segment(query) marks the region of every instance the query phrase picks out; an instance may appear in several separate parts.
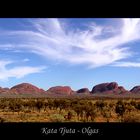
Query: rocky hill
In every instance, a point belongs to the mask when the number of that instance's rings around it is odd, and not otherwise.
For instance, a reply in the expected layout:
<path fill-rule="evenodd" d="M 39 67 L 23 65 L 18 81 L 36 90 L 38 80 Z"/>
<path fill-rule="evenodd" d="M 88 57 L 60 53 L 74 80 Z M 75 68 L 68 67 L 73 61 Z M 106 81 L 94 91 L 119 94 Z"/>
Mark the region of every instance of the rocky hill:
<path fill-rule="evenodd" d="M 119 84 L 115 82 L 111 82 L 109 83 L 105 83 L 99 84 L 93 87 L 92 91 L 91 92 L 92 94 L 97 93 L 101 93 L 114 94 L 112 93 L 116 94 L 120 94 L 129 93 L 129 91 L 127 91 L 124 87 L 117 85 Z"/>
<path fill-rule="evenodd" d="M 58 86 L 52 87 L 50 88 L 46 91 L 33 85 L 29 83 L 23 83 L 16 85 L 9 89 L 10 88 L 4 88 L 0 87 L 0 95 L 22 95 L 26 94 L 33 95 L 50 95 L 48 96 L 58 95 L 56 96 L 63 95 L 69 96 L 78 95 L 97 95 L 123 95 L 140 95 L 140 86 L 136 86 L 134 87 L 129 91 L 124 88 L 124 87 L 117 85 L 119 84 L 115 82 L 111 82 L 109 83 L 102 83 L 94 86 L 91 91 L 87 88 L 82 88 L 76 91 L 74 91 L 71 87 L 67 86 Z"/>
<path fill-rule="evenodd" d="M 82 88 L 76 91 L 77 95 L 89 95 L 90 93 L 89 89 L 87 88 Z"/>
<path fill-rule="evenodd" d="M 56 87 L 52 87 L 47 90 L 48 93 L 53 93 L 58 95 L 59 94 L 64 95 L 62 94 L 66 95 L 70 95 L 74 94 L 74 91 L 70 88 L 72 87 L 66 86 L 54 86 Z"/>
<path fill-rule="evenodd" d="M 21 83 L 23 84 L 19 84 L 15 86 L 14 86 L 10 89 L 10 93 L 19 94 L 41 94 L 46 93 L 45 90 L 39 88 L 31 84 L 27 83 Z"/>
<path fill-rule="evenodd" d="M 136 86 L 134 87 L 129 91 L 132 93 L 140 93 L 140 86 Z"/>

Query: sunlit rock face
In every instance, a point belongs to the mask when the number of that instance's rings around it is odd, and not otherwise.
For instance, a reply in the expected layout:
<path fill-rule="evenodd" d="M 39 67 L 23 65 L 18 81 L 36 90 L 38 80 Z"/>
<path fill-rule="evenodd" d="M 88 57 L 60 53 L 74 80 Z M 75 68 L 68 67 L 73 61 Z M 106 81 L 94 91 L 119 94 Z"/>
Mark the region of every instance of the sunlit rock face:
<path fill-rule="evenodd" d="M 56 87 L 52 87 L 47 90 L 47 92 L 50 92 L 55 94 L 59 94 L 70 95 L 74 94 L 74 91 L 70 88 L 72 87 L 66 86 L 54 86 Z"/>
<path fill-rule="evenodd" d="M 21 83 L 23 84 L 19 84 L 17 85 L 12 87 L 10 90 L 11 93 L 22 94 L 41 94 L 46 92 L 44 90 L 37 87 L 31 84 L 27 83 Z"/>

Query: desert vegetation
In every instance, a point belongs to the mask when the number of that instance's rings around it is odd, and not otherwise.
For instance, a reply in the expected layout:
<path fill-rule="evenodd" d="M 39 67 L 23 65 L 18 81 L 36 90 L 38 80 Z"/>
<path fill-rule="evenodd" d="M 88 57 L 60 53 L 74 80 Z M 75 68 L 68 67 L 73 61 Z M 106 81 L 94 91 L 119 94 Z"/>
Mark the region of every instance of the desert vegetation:
<path fill-rule="evenodd" d="M 55 99 L 57 98 L 1 98 L 0 101 L 0 122 L 54 122 L 140 122 L 140 100 L 138 99 L 94 99 L 74 98 L 76 99 L 61 98 Z"/>

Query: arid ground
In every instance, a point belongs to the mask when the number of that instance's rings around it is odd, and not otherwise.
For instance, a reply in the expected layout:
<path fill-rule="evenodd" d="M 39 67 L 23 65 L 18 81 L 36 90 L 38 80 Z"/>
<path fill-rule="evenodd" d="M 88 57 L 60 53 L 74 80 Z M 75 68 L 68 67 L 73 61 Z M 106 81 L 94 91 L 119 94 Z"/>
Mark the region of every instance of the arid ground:
<path fill-rule="evenodd" d="M 118 98 L 110 99 L 112 98 L 105 99 L 107 98 L 89 98 L 91 99 L 84 98 L 80 98 L 76 97 L 74 98 L 0 98 L 0 122 L 140 122 L 140 99 L 131 99 L 125 98 L 127 99 Z"/>

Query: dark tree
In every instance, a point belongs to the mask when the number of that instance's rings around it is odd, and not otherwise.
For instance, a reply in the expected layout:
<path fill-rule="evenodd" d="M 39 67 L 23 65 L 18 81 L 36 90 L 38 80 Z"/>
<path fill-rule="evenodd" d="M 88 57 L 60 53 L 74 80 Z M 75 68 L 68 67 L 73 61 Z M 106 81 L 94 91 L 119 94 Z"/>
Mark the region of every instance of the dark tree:
<path fill-rule="evenodd" d="M 64 116 L 65 119 L 69 121 L 71 120 L 73 115 L 71 111 L 69 111 L 67 115 Z"/>
<path fill-rule="evenodd" d="M 37 101 L 36 103 L 36 107 L 39 112 L 40 112 L 40 111 L 43 107 L 44 105 L 42 101 Z"/>
<path fill-rule="evenodd" d="M 121 122 L 123 117 L 123 116 L 126 110 L 124 103 L 122 101 L 118 101 L 116 105 L 115 111 L 118 116 L 121 117 Z"/>

